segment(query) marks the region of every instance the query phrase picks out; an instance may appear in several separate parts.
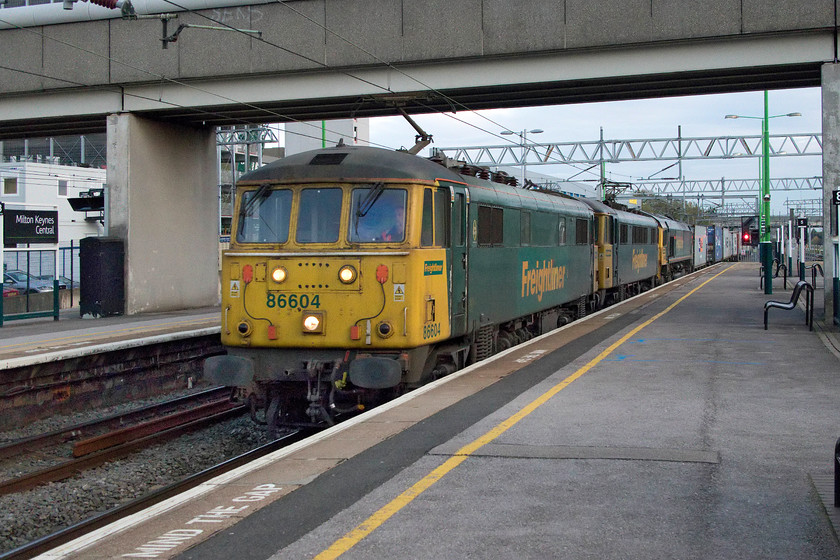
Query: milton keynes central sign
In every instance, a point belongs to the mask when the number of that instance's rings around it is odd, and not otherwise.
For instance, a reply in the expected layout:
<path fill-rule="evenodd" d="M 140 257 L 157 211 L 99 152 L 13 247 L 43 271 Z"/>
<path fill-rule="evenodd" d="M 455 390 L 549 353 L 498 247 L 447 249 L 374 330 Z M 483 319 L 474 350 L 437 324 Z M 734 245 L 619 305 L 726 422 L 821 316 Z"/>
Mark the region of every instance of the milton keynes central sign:
<path fill-rule="evenodd" d="M 8 245 L 32 243 L 47 244 L 58 244 L 58 210 L 23 210 L 2 208 L 3 218 L 3 244 Z"/>

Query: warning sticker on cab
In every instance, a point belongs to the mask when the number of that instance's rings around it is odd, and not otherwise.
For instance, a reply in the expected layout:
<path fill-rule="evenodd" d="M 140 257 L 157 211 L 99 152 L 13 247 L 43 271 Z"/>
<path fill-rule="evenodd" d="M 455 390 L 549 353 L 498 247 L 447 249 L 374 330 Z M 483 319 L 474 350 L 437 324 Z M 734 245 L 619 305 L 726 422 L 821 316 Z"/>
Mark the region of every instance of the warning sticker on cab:
<path fill-rule="evenodd" d="M 405 284 L 394 284 L 394 302 L 401 302 L 405 300 Z"/>
<path fill-rule="evenodd" d="M 240 280 L 230 280 L 230 286 L 229 297 L 234 298 L 240 298 Z"/>

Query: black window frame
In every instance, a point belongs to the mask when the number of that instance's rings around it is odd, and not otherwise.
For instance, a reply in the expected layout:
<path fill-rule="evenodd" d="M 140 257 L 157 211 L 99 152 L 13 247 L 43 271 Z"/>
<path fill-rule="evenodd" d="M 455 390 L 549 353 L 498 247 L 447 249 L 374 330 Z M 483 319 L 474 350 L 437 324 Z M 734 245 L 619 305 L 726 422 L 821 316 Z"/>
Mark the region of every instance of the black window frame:
<path fill-rule="evenodd" d="M 486 205 L 479 205 L 477 211 L 477 244 L 480 246 L 499 246 L 503 245 L 504 239 L 504 212 L 502 208 Z"/>
<path fill-rule="evenodd" d="M 590 241 L 589 239 L 590 231 L 589 220 L 581 218 L 575 218 L 575 245 L 588 245 Z"/>

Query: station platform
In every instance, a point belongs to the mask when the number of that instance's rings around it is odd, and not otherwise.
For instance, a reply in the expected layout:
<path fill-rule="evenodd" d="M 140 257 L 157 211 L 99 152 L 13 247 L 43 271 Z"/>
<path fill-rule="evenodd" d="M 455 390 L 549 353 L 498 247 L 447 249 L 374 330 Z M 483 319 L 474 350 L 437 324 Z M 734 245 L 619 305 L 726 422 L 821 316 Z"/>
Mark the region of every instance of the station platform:
<path fill-rule="evenodd" d="M 757 263 L 723 263 L 682 278 L 493 357 L 207 483 L 191 491 L 47 553 L 39 558 L 320 559 L 561 558 L 739 558 L 819 559 L 840 558 L 832 483 L 834 444 L 840 434 L 840 357 L 834 332 L 808 331 L 802 309 L 770 311 L 769 330 L 763 329 L 763 305 L 768 299 L 787 300 L 791 291 L 777 287 L 771 297 L 760 291 Z"/>
<path fill-rule="evenodd" d="M 60 312 L 58 321 L 48 318 L 36 318 L 4 322 L 0 330 L 0 370 L 101 352 L 107 349 L 129 348 L 159 339 L 185 338 L 205 334 L 219 333 L 220 327 L 220 308 L 207 308 L 126 316 L 120 315 L 97 318 L 82 318 L 78 308 L 65 309 Z"/>

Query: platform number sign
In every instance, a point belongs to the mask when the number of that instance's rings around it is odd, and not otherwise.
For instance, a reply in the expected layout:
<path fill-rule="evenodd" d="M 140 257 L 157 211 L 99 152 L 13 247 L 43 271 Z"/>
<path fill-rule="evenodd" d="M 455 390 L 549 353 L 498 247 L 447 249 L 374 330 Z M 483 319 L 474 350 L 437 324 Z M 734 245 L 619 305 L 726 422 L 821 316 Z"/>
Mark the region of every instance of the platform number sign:
<path fill-rule="evenodd" d="M 836 190 L 832 190 L 832 204 L 835 205 L 840 205 L 840 189 Z"/>

